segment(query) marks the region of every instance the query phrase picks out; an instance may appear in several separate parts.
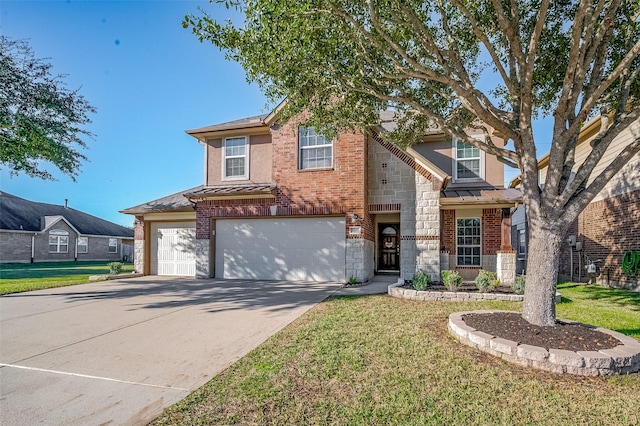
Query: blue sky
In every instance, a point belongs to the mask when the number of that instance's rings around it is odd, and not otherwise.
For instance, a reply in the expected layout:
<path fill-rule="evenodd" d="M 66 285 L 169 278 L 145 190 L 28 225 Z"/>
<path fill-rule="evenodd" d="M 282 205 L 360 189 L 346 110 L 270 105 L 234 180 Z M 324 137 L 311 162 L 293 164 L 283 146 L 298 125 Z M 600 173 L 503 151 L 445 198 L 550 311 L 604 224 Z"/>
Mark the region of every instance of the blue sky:
<path fill-rule="evenodd" d="M 69 89 L 77 89 L 98 110 L 87 129 L 97 136 L 86 141 L 90 148 L 84 152 L 91 162 L 84 163 L 76 182 L 56 171 L 57 182 L 49 182 L 20 175 L 11 177 L 5 167 L 0 173 L 2 190 L 33 201 L 60 204 L 67 198 L 71 207 L 126 226 L 132 226 L 133 216 L 117 213 L 123 209 L 201 184 L 203 180 L 203 148 L 185 130 L 265 112 L 266 100 L 256 85 L 247 85 L 242 67 L 225 60 L 223 54 L 211 44 L 202 44 L 180 23 L 187 12 L 197 13 L 199 5 L 211 12 L 218 7 L 204 1 L 15 1 L 1 0 L 0 5 L 0 32 L 8 37 L 27 40 L 37 58 L 49 58 L 54 73 L 68 75 L 64 80 Z M 228 13 L 224 6 L 219 9 L 222 17 Z"/>
<path fill-rule="evenodd" d="M 44 181 L 20 175 L 12 177 L 4 167 L 0 172 L 0 188 L 21 198 L 60 205 L 68 198 L 70 207 L 131 227 L 134 218 L 117 211 L 201 184 L 203 180 L 203 148 L 185 130 L 266 112 L 266 100 L 256 85 L 248 85 L 240 65 L 225 60 L 223 54 L 210 43 L 200 44 L 190 30 L 182 29 L 181 22 L 186 13 L 198 13 L 199 5 L 216 16 L 225 16 L 230 12 L 207 1 L 22 1 L 1 0 L 0 5 L 0 32 L 8 37 L 27 40 L 37 58 L 49 58 L 54 73 L 67 75 L 65 81 L 69 89 L 77 89 L 98 110 L 87 129 L 96 135 L 94 140 L 86 140 L 90 148 L 84 152 L 91 162 L 84 163 L 76 182 L 56 171 L 57 181 Z M 508 169 L 505 174 L 506 181 L 516 175 L 515 171 Z"/>

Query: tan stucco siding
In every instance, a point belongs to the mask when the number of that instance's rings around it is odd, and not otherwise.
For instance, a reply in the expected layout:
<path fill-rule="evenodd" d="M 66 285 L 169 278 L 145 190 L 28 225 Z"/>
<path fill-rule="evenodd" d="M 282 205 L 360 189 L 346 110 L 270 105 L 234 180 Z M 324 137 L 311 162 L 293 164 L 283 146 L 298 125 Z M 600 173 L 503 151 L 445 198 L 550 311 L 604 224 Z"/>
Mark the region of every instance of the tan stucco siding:
<path fill-rule="evenodd" d="M 453 170 L 454 165 L 453 158 L 453 145 L 451 141 L 443 139 L 439 141 L 425 142 L 414 145 L 412 148 L 443 171 L 453 178 L 454 175 Z M 480 154 L 484 156 L 485 182 L 473 184 L 469 182 L 459 182 L 458 184 L 466 186 L 489 185 L 496 187 L 504 187 L 504 164 L 497 160 L 495 156 L 482 152 Z M 492 139 L 495 144 L 500 147 L 504 146 L 504 141 L 500 138 L 494 136 Z M 455 180 L 451 180 L 451 185 L 456 185 Z"/>
<path fill-rule="evenodd" d="M 250 183 L 264 183 L 272 181 L 272 147 L 270 134 L 258 135 L 246 136 L 249 140 L 249 175 L 247 180 L 233 180 L 231 181 L 223 180 L 222 159 L 222 154 L 223 138 L 215 139 L 210 139 L 206 141 L 207 149 L 206 185 L 216 185 Z"/>

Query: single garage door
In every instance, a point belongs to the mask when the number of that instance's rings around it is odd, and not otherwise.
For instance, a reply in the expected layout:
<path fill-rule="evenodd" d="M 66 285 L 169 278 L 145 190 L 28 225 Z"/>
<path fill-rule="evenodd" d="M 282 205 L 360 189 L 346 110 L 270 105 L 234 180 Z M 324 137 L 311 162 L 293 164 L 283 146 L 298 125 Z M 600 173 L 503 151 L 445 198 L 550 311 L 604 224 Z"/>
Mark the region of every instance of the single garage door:
<path fill-rule="evenodd" d="M 151 224 L 151 248 L 150 252 L 151 268 L 151 274 L 158 275 L 183 276 L 195 276 L 195 222 L 158 222 Z"/>
<path fill-rule="evenodd" d="M 345 276 L 345 220 L 341 218 L 304 218 L 288 219 L 233 219 L 217 220 L 216 229 L 215 264 L 215 274 L 217 278 L 238 279 L 258 279 L 344 282 Z"/>

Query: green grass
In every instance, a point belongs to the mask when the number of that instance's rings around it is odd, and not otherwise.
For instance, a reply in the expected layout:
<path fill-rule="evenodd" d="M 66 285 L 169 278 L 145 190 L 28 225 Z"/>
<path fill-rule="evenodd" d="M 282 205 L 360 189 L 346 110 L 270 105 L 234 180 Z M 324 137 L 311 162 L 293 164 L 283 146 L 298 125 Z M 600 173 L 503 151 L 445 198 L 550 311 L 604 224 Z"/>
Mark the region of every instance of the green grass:
<path fill-rule="evenodd" d="M 493 302 L 418 302 L 382 296 L 331 298 L 317 306 L 189 396 L 166 411 L 154 424 L 253 424 L 420 425 L 424 424 L 481 425 L 491 424 L 554 425 L 581 424 L 616 425 L 640 424 L 640 375 L 591 378 L 554 374 L 514 365 L 460 344 L 448 334 L 447 326 L 448 314 L 458 311 L 489 308 L 521 310 L 521 303 Z M 622 291 L 591 293 L 585 289 L 568 286 L 560 287 L 568 299 L 557 307 L 560 316 L 616 329 L 635 329 L 640 323 L 636 294 Z M 622 311 L 624 319 L 619 323 L 615 320 Z M 629 319 L 636 327 L 626 325 Z"/>
<path fill-rule="evenodd" d="M 562 296 L 562 303 L 557 305 L 557 316 L 559 317 L 596 325 L 623 333 L 640 340 L 640 293 L 594 285 L 589 285 L 566 282 L 558 284 L 558 290 Z"/>
<path fill-rule="evenodd" d="M 0 294 L 6 294 L 57 287 L 89 283 L 89 275 L 104 275 L 109 273 L 108 261 L 94 261 L 92 262 L 48 262 L 28 264 L 0 264 Z M 133 272 L 133 264 L 124 264 L 121 273 Z"/>

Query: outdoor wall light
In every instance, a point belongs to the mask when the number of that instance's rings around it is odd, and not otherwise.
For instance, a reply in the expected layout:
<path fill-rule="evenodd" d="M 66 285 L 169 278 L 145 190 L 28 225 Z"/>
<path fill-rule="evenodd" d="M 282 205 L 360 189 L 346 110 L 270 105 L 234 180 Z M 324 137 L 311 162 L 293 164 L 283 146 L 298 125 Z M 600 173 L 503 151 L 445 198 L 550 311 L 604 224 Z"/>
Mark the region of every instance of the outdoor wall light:
<path fill-rule="evenodd" d="M 356 221 L 360 218 L 359 217 L 357 213 L 353 213 L 351 217 L 351 219 L 352 223 L 358 222 Z"/>

